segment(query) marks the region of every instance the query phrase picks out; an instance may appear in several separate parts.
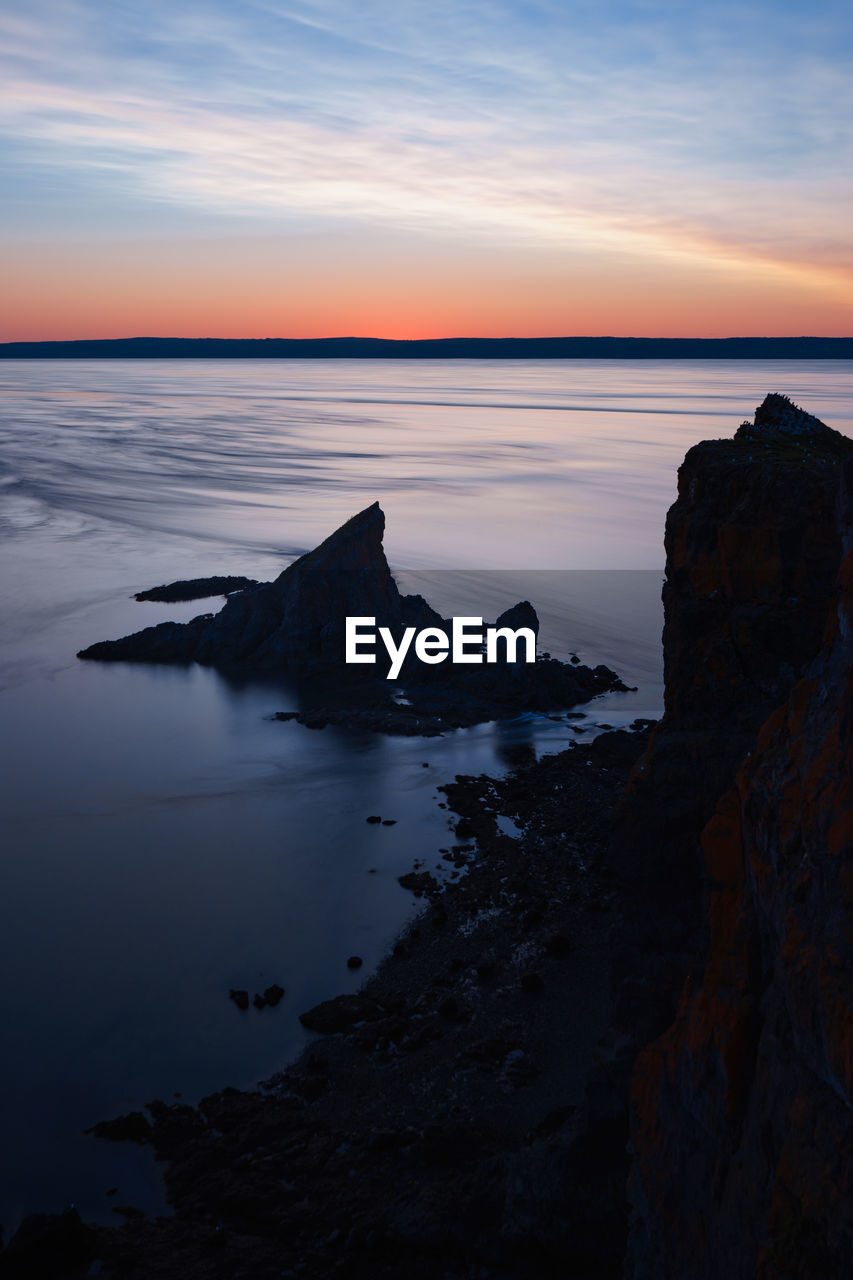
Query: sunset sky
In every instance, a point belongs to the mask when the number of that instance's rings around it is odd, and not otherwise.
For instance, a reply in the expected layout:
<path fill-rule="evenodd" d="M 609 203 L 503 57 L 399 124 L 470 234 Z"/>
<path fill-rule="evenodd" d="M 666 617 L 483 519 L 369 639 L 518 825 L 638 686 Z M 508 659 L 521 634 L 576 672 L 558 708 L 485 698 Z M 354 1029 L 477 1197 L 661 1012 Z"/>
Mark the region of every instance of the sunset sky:
<path fill-rule="evenodd" d="M 0 13 L 0 270 L 3 296 L 0 340 L 140 335 L 227 336 L 686 335 L 853 334 L 853 13 L 849 1 L 529 0 L 29 0 Z"/>

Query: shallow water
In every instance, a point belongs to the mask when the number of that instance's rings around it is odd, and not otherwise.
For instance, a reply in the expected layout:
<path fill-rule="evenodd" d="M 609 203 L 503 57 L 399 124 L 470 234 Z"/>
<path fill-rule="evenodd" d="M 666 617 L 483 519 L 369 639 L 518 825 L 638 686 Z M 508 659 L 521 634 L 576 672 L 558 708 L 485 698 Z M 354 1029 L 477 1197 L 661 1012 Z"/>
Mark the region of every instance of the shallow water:
<path fill-rule="evenodd" d="M 691 443 L 731 432 L 769 390 L 783 390 L 850 435 L 853 371 L 848 363 L 380 362 L 103 362 L 0 363 L 0 732 L 2 736 L 3 892 L 0 896 L 0 1125 L 6 1158 L 0 1181 L 0 1221 L 11 1227 L 21 1212 L 76 1201 L 85 1215 L 109 1220 L 111 1203 L 162 1204 L 148 1155 L 84 1138 L 85 1125 L 179 1090 L 190 1100 L 227 1083 L 246 1087 L 282 1065 L 306 1040 L 296 1016 L 316 1001 L 358 986 L 416 905 L 395 879 L 421 856 L 431 867 L 450 833 L 434 787 L 458 773 L 503 770 L 523 747 L 554 751 L 576 736 L 569 723 L 531 715 L 430 740 L 372 737 L 271 722 L 270 712 L 292 705 L 286 685 L 228 682 L 212 671 L 79 663 L 78 648 L 166 618 L 186 619 L 218 603 L 136 604 L 132 592 L 177 578 L 231 572 L 266 579 L 376 497 L 387 515 L 386 549 L 403 589 L 421 592 L 444 613 L 495 614 L 526 595 L 541 613 L 543 648 L 612 666 L 640 690 L 591 703 L 582 730 L 659 714 L 662 532 L 679 462 Z M 288 990 L 278 1009 L 240 1014 L 226 997 L 229 986 L 260 989 L 276 980 Z M 366 825 L 370 812 L 397 819 L 393 828 Z M 360 974 L 345 968 L 352 952 L 366 960 Z"/>

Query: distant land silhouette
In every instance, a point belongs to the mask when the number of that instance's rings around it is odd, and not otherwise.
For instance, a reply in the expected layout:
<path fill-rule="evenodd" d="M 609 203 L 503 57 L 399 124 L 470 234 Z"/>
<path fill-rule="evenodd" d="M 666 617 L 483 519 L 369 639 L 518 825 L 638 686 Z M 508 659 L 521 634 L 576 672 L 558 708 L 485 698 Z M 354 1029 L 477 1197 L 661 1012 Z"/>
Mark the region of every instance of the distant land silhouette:
<path fill-rule="evenodd" d="M 147 337 L 61 341 L 0 343 L 0 358 L 13 359 L 47 358 L 227 358 L 538 359 L 596 358 L 607 359 L 853 359 L 853 338 L 825 337 L 634 338 L 600 337 L 489 338 L 453 338 L 406 340 L 354 337 L 310 339 L 236 339 Z"/>

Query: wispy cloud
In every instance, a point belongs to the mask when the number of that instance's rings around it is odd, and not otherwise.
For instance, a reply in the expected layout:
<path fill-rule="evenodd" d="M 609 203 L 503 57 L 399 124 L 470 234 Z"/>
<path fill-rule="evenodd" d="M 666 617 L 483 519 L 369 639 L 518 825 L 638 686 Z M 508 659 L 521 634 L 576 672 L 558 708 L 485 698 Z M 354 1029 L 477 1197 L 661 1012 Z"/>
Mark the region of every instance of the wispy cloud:
<path fill-rule="evenodd" d="M 853 263 L 849 234 L 853 188 L 853 86 L 847 18 L 835 3 L 817 4 L 807 16 L 780 0 L 738 7 L 629 2 L 512 4 L 503 0 L 461 0 L 431 4 L 369 0 L 358 6 L 336 0 L 248 0 L 181 4 L 35 0 L 26 14 L 0 16 L 5 68 L 0 113 L 20 202 L 36 168 L 93 176 L 101 199 L 149 203 L 200 219 L 224 217 L 284 226 L 327 217 L 565 246 L 774 263 L 834 290 Z"/>

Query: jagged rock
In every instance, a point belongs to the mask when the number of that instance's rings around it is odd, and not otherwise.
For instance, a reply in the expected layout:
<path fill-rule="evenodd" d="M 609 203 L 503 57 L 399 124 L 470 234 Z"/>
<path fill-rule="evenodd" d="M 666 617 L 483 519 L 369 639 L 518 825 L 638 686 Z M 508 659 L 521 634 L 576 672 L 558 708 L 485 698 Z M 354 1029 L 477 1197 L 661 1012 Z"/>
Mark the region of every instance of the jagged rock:
<path fill-rule="evenodd" d="M 349 520 L 319 546 L 287 567 L 274 582 L 259 585 L 230 597 L 218 615 L 201 615 L 186 624 L 165 623 L 113 642 L 100 642 L 77 655 L 88 659 L 161 662 L 190 661 L 244 670 L 273 670 L 292 666 L 314 666 L 342 660 L 345 616 L 376 616 L 377 624 L 399 629 L 404 619 L 404 602 L 391 575 L 382 547 L 385 518 L 377 502 Z M 424 602 L 418 598 L 412 609 L 422 613 Z"/>
<path fill-rule="evenodd" d="M 420 595 L 402 596 L 390 572 L 382 546 L 385 518 L 377 502 L 349 520 L 318 547 L 287 567 L 274 582 L 251 586 L 231 594 L 218 614 L 202 614 L 187 623 L 166 622 L 117 640 L 95 643 L 77 655 L 89 660 L 186 663 L 195 661 L 234 673 L 284 671 L 303 680 L 310 705 L 298 711 L 278 712 L 276 718 L 319 729 L 333 723 L 370 731 L 427 736 L 528 710 L 562 709 L 610 690 L 625 690 L 617 675 L 605 667 L 571 666 L 543 656 L 535 662 L 507 662 L 504 654 L 496 664 L 458 665 L 449 660 L 435 666 L 419 662 L 410 648 L 398 682 L 386 681 L 387 659 L 379 647 L 376 664 L 344 664 L 346 617 L 371 617 L 399 640 L 405 628 L 438 627 L 448 632 L 450 626 Z M 515 629 L 523 625 L 538 634 L 539 622 L 533 605 L 524 600 L 501 614 L 497 624 Z M 156 589 L 157 594 L 195 586 L 189 582 Z M 403 686 L 407 695 L 406 704 L 393 699 L 392 690 Z M 325 701 L 330 692 L 341 701 L 337 707 Z M 195 581 L 222 584 L 233 580 L 224 578 Z"/>
<path fill-rule="evenodd" d="M 183 580 L 135 593 L 134 598 L 137 602 L 161 602 L 170 603 L 222 595 L 227 595 L 259 585 L 258 580 L 240 576 L 220 576 L 206 578 Z"/>
<path fill-rule="evenodd" d="M 142 1112 L 134 1111 L 109 1120 L 99 1122 L 86 1132 L 96 1137 L 113 1141 L 132 1141 L 145 1144 L 151 1141 L 151 1125 Z"/>
<path fill-rule="evenodd" d="M 495 624 L 496 628 L 509 628 L 515 630 L 522 627 L 530 628 L 538 639 L 539 627 L 539 620 L 535 609 L 529 601 L 522 601 L 503 612 L 496 620 Z"/>
<path fill-rule="evenodd" d="M 354 994 L 345 994 L 326 1001 L 299 1015 L 299 1020 L 306 1029 L 325 1034 L 334 1034 L 349 1030 L 359 1023 L 375 1020 L 383 1015 L 383 1007 L 370 997 Z"/>
<path fill-rule="evenodd" d="M 753 423 L 743 422 L 734 439 L 744 439 L 758 443 L 782 442 L 788 439 L 795 439 L 798 444 L 808 447 L 811 442 L 822 452 L 826 451 L 835 452 L 841 458 L 849 456 L 849 438 L 831 428 L 783 395 L 770 393 L 756 410 Z"/>
<path fill-rule="evenodd" d="M 627 900 L 634 905 L 623 925 L 621 1000 L 631 1005 L 635 986 L 643 998 L 624 1016 L 644 1041 L 660 1033 L 672 1017 L 686 970 L 704 939 L 699 836 L 720 796 L 732 785 L 740 761 L 754 748 L 759 727 L 784 699 L 819 651 L 827 613 L 834 602 L 842 545 L 836 513 L 842 460 L 853 456 L 853 442 L 799 409 L 783 396 L 769 395 L 756 412 L 754 425 L 741 427 L 733 440 L 706 441 L 690 449 L 679 471 L 678 498 L 667 515 L 664 646 L 665 713 L 633 773 L 617 818 L 613 852 Z M 647 1021 L 641 1033 L 637 1020 L 641 1008 Z M 659 993 L 658 1005 L 648 995 L 653 988 Z"/>
<path fill-rule="evenodd" d="M 680 849 L 685 860 L 695 857 L 694 826 L 714 787 L 727 782 L 701 835 L 701 860 L 695 862 L 707 889 L 697 894 L 704 944 L 691 974 L 683 978 L 677 1012 L 668 1029 L 642 1051 L 632 1074 L 632 1222 L 625 1275 L 633 1280 L 712 1280 L 716 1276 L 841 1280 L 853 1271 L 853 876 L 853 549 L 835 574 L 842 552 L 853 545 L 853 442 L 775 395 L 764 402 L 752 427 L 738 432 L 734 465 L 704 468 L 690 512 L 672 521 L 680 556 L 666 602 L 669 634 L 667 714 L 643 763 L 662 785 L 661 739 L 683 725 L 681 742 L 696 740 L 704 721 L 711 770 Z M 723 490 L 729 495 L 729 512 L 710 547 L 703 532 Z M 755 475 L 758 444 L 766 478 Z M 718 611 L 707 603 L 715 589 L 722 598 Z M 647 784 L 635 778 L 633 797 Z"/>

